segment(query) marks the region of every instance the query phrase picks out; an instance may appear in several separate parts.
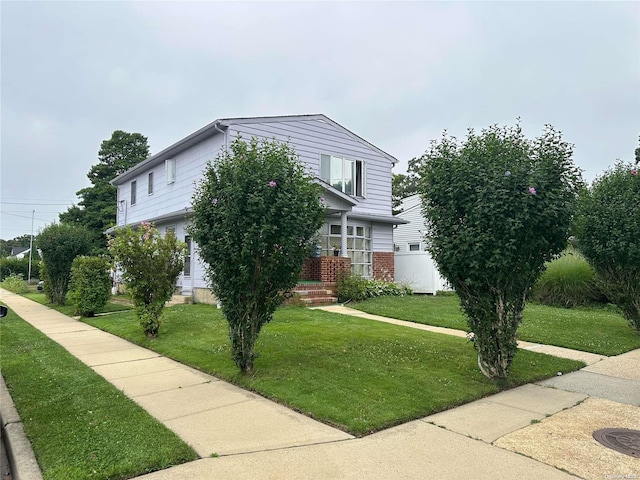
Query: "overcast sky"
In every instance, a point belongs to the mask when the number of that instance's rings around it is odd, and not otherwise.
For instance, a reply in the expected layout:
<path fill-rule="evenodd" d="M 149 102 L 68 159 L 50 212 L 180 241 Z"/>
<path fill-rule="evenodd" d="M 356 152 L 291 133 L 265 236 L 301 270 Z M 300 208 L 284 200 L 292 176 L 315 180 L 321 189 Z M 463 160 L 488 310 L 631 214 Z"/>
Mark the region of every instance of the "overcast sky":
<path fill-rule="evenodd" d="M 31 232 L 32 210 L 35 234 L 78 200 L 74 193 L 90 184 L 85 174 L 96 161 L 100 143 L 118 129 L 147 135 L 153 154 L 217 118 L 322 113 L 399 159 L 395 173 L 405 173 L 408 160 L 421 154 L 445 129 L 462 139 L 468 127 L 480 129 L 494 123 L 513 125 L 520 116 L 526 137 L 539 136 L 545 123 L 554 124 L 575 147 L 574 159 L 589 182 L 619 158 L 631 162 L 640 132 L 640 2 L 59 2 L 1 1 L 1 211 L 0 238 L 9 239 Z"/>

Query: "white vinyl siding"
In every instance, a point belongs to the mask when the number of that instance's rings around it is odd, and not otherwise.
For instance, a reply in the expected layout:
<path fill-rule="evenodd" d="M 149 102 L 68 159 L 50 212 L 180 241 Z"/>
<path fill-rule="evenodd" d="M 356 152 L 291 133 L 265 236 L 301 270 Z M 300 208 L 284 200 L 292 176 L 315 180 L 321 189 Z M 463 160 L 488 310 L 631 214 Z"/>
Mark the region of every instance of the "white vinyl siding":
<path fill-rule="evenodd" d="M 283 119 L 282 121 L 264 122 L 252 122 L 232 124 L 228 130 L 229 144 L 239 133 L 245 140 L 254 137 L 266 140 L 276 139 L 281 142 L 288 142 L 293 146 L 301 161 L 307 165 L 313 174 L 322 178 L 321 169 L 321 154 L 362 161 L 364 168 L 363 175 L 363 197 L 353 209 L 354 213 L 385 215 L 391 215 L 391 190 L 392 162 L 377 151 L 351 135 L 329 123 L 316 119 L 303 119 L 291 120 Z"/>
<path fill-rule="evenodd" d="M 410 248 L 411 245 L 420 244 L 420 250 L 424 251 L 424 239 L 423 232 L 426 228 L 421 211 L 421 201 L 419 195 L 414 195 L 403 200 L 401 204 L 404 210 L 396 216 L 410 222 L 411 223 L 398 225 L 394 230 L 393 235 L 393 239 L 395 246 L 395 251 L 402 252 L 415 251 Z"/>

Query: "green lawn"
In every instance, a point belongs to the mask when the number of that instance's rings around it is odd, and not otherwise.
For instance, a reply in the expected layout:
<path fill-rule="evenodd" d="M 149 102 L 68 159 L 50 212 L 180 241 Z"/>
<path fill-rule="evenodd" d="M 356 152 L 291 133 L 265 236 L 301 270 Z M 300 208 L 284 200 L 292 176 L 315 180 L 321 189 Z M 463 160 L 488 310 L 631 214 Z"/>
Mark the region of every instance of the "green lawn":
<path fill-rule="evenodd" d="M 218 309 L 207 305 L 180 305 L 165 309 L 165 318 L 158 339 L 145 338 L 131 311 L 84 320 L 88 323 L 184 363 L 276 400 L 303 413 L 356 435 L 363 435 L 413 419 L 456 406 L 499 391 L 498 386 L 480 374 L 472 344 L 463 339 L 352 317 L 293 307 L 283 308 L 277 311 L 273 322 L 265 326 L 259 337 L 254 375 L 241 375 L 231 360 L 226 322 Z M 507 388 L 581 368 L 582 363 L 521 350 L 515 359 Z"/>
<path fill-rule="evenodd" d="M 68 302 L 68 299 L 64 306 L 54 306 L 48 303 L 48 300 L 44 293 L 36 292 L 33 292 L 22 295 L 24 297 L 54 309 L 68 316 L 74 316 L 75 312 L 75 307 Z M 132 307 L 122 302 L 109 301 L 99 313 L 108 313 L 126 310 L 130 310 Z"/>
<path fill-rule="evenodd" d="M 529 303 L 525 309 L 522 323 L 519 329 L 519 340 L 553 345 L 610 356 L 620 354 L 640 347 L 640 333 L 629 326 L 627 321 L 614 308 L 598 307 L 582 307 L 570 309 L 559 308 Z M 457 295 L 445 294 L 436 296 L 418 295 L 407 297 L 380 297 L 347 306 L 374 314 L 420 323 L 469 331 L 465 318 L 460 308 Z"/>
<path fill-rule="evenodd" d="M 33 448 L 45 480 L 100 479 L 127 479 L 199 458 L 195 451 L 121 392 L 57 344 L 10 311 L 8 315 L 0 320 L 0 336 L 2 343 L 0 354 L 0 367 Z"/>

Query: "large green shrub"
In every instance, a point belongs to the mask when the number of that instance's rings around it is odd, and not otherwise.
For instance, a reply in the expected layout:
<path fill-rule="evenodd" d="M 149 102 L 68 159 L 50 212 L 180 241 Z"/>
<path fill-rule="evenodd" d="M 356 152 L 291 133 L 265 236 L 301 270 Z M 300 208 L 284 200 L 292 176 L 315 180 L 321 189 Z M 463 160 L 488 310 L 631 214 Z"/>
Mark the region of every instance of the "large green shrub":
<path fill-rule="evenodd" d="M 14 274 L 7 275 L 1 283 L 0 281 L 0 286 L 5 289 L 14 293 L 19 294 L 23 294 L 28 292 L 29 288 L 26 281 L 23 280 L 22 274 Z"/>
<path fill-rule="evenodd" d="M 69 284 L 71 265 L 76 256 L 88 254 L 91 247 L 91 239 L 90 232 L 83 227 L 60 224 L 52 224 L 41 231 L 37 237 L 37 247 L 42 252 L 41 277 L 44 282 L 44 291 L 50 302 L 56 305 L 64 305 Z"/>
<path fill-rule="evenodd" d="M 29 257 L 27 256 L 21 259 L 19 259 L 14 257 L 0 258 L 0 281 L 12 274 L 21 274 L 24 279 L 29 278 Z M 31 273 L 31 279 L 38 279 L 40 274 L 39 269 L 39 263 L 40 259 L 38 254 L 35 252 L 32 258 Z"/>
<path fill-rule="evenodd" d="M 108 259 L 104 257 L 79 256 L 74 259 L 71 269 L 71 277 L 68 298 L 74 306 L 76 314 L 87 317 L 91 317 L 105 306 L 110 297 L 110 290 L 112 283 L 110 273 L 110 263 Z"/>
<path fill-rule="evenodd" d="M 603 301 L 604 296 L 597 286 L 595 272 L 583 256 L 576 252 L 567 252 L 560 257 L 548 263 L 545 270 L 535 283 L 533 290 L 533 298 L 543 304 L 568 308 L 587 305 Z"/>
<path fill-rule="evenodd" d="M 505 378 L 517 349 L 516 335 L 528 293 L 547 262 L 565 248 L 576 196 L 581 183 L 579 171 L 571 162 L 572 148 L 552 126 L 547 126 L 542 136 L 533 140 L 525 139 L 519 124 L 512 128 L 492 126 L 477 134 L 471 129 L 465 141 L 461 143 L 446 134 L 438 141 L 434 141 L 422 157 L 412 161 L 412 168 L 420 175 L 419 190 L 423 197 L 423 212 L 426 219 L 428 248 L 441 273 L 456 290 L 474 336 L 474 342 L 478 355 L 478 365 L 485 376 L 495 379 Z"/>
<path fill-rule="evenodd" d="M 597 273 L 599 284 L 609 300 L 620 308 L 632 327 L 640 330 L 640 177 L 637 167 L 620 162 L 594 181 L 589 190 L 583 197 L 580 207 L 580 226 L 578 236 L 578 247 Z"/>
<path fill-rule="evenodd" d="M 163 310 L 166 302 L 170 299 L 174 291 L 177 279 L 181 272 L 184 264 L 185 244 L 177 240 L 175 234 L 170 231 L 163 238 L 152 223 L 143 222 L 137 230 L 129 226 L 118 231 L 115 237 L 109 239 L 108 244 L 118 266 L 122 271 L 122 277 L 128 293 L 133 301 L 136 315 L 146 336 L 150 338 L 157 337 L 161 323 Z"/>
<path fill-rule="evenodd" d="M 358 301 L 384 296 L 399 296 L 412 295 L 412 288 L 381 280 L 369 279 L 356 275 L 349 275 L 338 278 L 336 285 L 336 292 L 339 302 Z"/>
<path fill-rule="evenodd" d="M 273 141 L 260 143 L 254 138 L 249 144 L 238 138 L 232 143 L 231 147 L 206 167 L 203 180 L 193 197 L 194 212 L 191 233 L 199 248 L 201 258 L 205 261 L 212 290 L 219 300 L 228 323 L 234 361 L 243 372 L 249 372 L 253 369 L 255 341 L 263 325 L 270 321 L 276 308 L 283 300 L 283 293 L 292 289 L 297 283 L 303 263 L 310 253 L 310 241 L 324 221 L 324 207 L 321 201 L 321 188 L 305 170 L 291 146 Z"/>

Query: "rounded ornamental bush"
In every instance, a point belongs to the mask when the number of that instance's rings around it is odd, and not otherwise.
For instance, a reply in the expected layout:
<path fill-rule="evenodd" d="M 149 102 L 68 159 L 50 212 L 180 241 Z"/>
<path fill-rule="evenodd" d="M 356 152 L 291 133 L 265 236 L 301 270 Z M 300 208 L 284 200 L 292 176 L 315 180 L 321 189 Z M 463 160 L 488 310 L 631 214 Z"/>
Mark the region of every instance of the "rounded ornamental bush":
<path fill-rule="evenodd" d="M 423 213 L 426 219 L 428 250 L 436 262 L 439 270 L 457 292 L 474 338 L 479 368 L 486 377 L 504 380 L 517 350 L 517 329 L 521 321 L 526 298 L 546 263 L 562 252 L 567 245 L 568 233 L 578 192 L 582 184 L 579 171 L 572 162 L 572 148 L 553 127 L 548 125 L 540 138 L 529 140 L 523 136 L 520 125 L 502 128 L 494 125 L 478 134 L 471 129 L 463 142 L 445 134 L 439 141 L 432 142 L 430 149 L 420 158 L 412 161 L 412 168 L 419 174 L 418 187 L 423 199 Z"/>
<path fill-rule="evenodd" d="M 110 273 L 110 263 L 108 259 L 104 257 L 77 256 L 72 263 L 70 285 L 68 297 L 75 308 L 75 314 L 87 317 L 92 317 L 105 306 L 110 297 L 110 290 L 112 283 Z"/>
<path fill-rule="evenodd" d="M 620 308 L 632 327 L 640 330 L 640 178 L 639 167 L 619 162 L 615 166 L 596 179 L 580 202 L 578 244 L 578 248 L 595 270 L 601 288 L 609 300 Z"/>
<path fill-rule="evenodd" d="M 57 305 L 64 305 L 69 286 L 71 265 L 76 256 L 88 254 L 91 246 L 91 235 L 87 228 L 63 224 L 52 224 L 41 231 L 37 238 L 37 248 L 42 251 L 41 278 L 44 282 L 44 291 L 51 303 Z"/>
<path fill-rule="evenodd" d="M 545 305 L 569 308 L 587 305 L 603 301 L 605 297 L 596 285 L 596 273 L 583 256 L 576 252 L 568 252 L 557 259 L 547 264 L 546 269 L 539 278 L 533 288 L 533 299 Z"/>
<path fill-rule="evenodd" d="M 299 279 L 303 264 L 311 250 L 314 238 L 324 221 L 325 208 L 322 198 L 322 189 L 300 161 L 292 146 L 275 140 L 259 142 L 255 137 L 248 143 L 238 137 L 215 161 L 208 164 L 193 198 L 193 217 L 190 231 L 199 248 L 200 256 L 205 263 L 212 290 L 221 303 L 223 313 L 228 321 L 234 362 L 244 372 L 251 372 L 253 368 L 255 342 L 262 327 L 272 319 L 275 308 L 284 301 L 283 293 L 293 288 Z"/>

